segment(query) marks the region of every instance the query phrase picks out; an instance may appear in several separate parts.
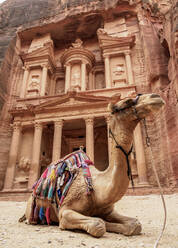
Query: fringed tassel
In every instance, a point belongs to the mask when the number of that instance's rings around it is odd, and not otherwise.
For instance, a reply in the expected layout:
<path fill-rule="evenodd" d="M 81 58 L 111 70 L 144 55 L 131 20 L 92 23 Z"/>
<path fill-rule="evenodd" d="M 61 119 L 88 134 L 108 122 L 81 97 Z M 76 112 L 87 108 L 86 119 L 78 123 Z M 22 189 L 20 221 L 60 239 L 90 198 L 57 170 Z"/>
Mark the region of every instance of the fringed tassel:
<path fill-rule="evenodd" d="M 39 214 L 39 208 L 36 204 L 36 206 L 34 210 L 34 223 L 35 221 L 37 225 L 38 222 Z"/>
<path fill-rule="evenodd" d="M 54 187 L 53 189 L 52 183 L 51 183 L 48 193 L 48 200 L 52 199 L 53 197 Z"/>
<path fill-rule="evenodd" d="M 44 179 L 46 179 L 48 172 L 48 168 L 43 172 L 42 177 Z"/>
<path fill-rule="evenodd" d="M 44 209 L 45 208 L 41 207 L 39 213 L 39 217 L 42 222 L 45 217 Z"/>
<path fill-rule="evenodd" d="M 88 165 L 94 165 L 92 161 L 90 160 L 85 160 L 85 163 Z"/>
<path fill-rule="evenodd" d="M 45 217 L 46 215 L 47 224 L 50 225 L 50 209 L 49 206 L 46 210 Z"/>

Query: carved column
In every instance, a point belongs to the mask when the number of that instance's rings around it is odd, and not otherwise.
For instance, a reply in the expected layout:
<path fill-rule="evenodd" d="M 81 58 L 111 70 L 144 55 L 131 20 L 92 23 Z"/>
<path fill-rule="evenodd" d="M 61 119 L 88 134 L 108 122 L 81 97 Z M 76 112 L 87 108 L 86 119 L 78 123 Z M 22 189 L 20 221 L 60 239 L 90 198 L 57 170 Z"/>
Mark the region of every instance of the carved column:
<path fill-rule="evenodd" d="M 20 97 L 20 98 L 24 98 L 25 96 L 25 95 L 27 84 L 28 79 L 29 75 L 29 68 L 27 67 L 22 68 L 25 70 L 24 73 L 22 84 L 21 88 Z"/>
<path fill-rule="evenodd" d="M 82 63 L 81 68 L 81 90 L 84 91 L 86 90 L 86 64 L 84 63 Z"/>
<path fill-rule="evenodd" d="M 42 68 L 42 72 L 41 87 L 41 96 L 45 96 L 45 94 L 47 79 L 48 69 L 47 65 L 43 65 Z"/>
<path fill-rule="evenodd" d="M 65 92 L 66 94 L 69 89 L 70 87 L 71 71 L 71 65 L 69 64 L 67 64 L 66 67 L 65 82 Z"/>
<path fill-rule="evenodd" d="M 87 118 L 85 119 L 86 127 L 86 151 L 91 160 L 94 161 L 94 130 L 93 125 L 94 121 L 93 118 Z"/>
<path fill-rule="evenodd" d="M 15 173 L 17 157 L 18 153 L 20 137 L 21 133 L 21 127 L 20 123 L 14 123 L 13 126 L 13 132 L 11 144 L 9 156 L 8 166 L 7 167 L 5 180 L 4 187 L 5 190 L 10 189 L 12 188 L 13 184 L 14 177 Z"/>
<path fill-rule="evenodd" d="M 60 159 L 61 155 L 61 150 L 62 134 L 63 120 L 59 120 L 54 122 L 54 131 L 53 146 L 53 150 L 52 161 L 54 161 Z"/>
<path fill-rule="evenodd" d="M 130 85 L 134 84 L 134 80 L 132 66 L 130 52 L 126 52 L 125 54 L 126 64 L 127 69 L 128 81 Z"/>
<path fill-rule="evenodd" d="M 42 132 L 43 128 L 42 123 L 36 122 L 35 121 L 35 126 L 33 142 L 32 157 L 32 161 L 29 175 L 28 188 L 31 189 L 33 185 L 36 181 L 38 179 L 40 170 L 39 166 L 40 156 L 41 144 Z"/>
<path fill-rule="evenodd" d="M 106 84 L 106 88 L 111 88 L 112 87 L 111 80 L 110 65 L 110 61 L 109 56 L 105 56 L 104 58 L 105 64 L 105 76 Z"/>
<path fill-rule="evenodd" d="M 109 133 L 110 124 L 111 120 L 111 116 L 107 116 L 105 117 L 107 125 L 107 129 L 108 143 L 108 152 L 109 162 L 111 158 L 112 141 L 112 140 Z"/>
<path fill-rule="evenodd" d="M 148 186 L 149 184 L 147 178 L 147 174 L 146 165 L 144 149 L 143 141 L 142 136 L 140 123 L 139 123 L 136 128 L 134 132 L 134 138 L 135 148 L 137 164 L 137 168 L 139 180 L 139 184 L 144 186 Z"/>
<path fill-rule="evenodd" d="M 89 77 L 89 90 L 93 90 L 94 89 L 93 86 L 93 74 L 90 70 Z"/>

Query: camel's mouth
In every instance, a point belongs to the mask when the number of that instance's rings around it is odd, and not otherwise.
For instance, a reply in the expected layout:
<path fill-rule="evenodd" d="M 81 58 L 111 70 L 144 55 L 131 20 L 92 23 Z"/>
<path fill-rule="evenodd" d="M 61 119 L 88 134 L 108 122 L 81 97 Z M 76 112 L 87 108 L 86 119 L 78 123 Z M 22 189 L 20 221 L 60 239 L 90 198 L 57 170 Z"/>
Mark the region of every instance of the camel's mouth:
<path fill-rule="evenodd" d="M 156 111 L 160 110 L 165 104 L 164 100 L 158 95 L 154 94 L 152 94 L 148 100 L 148 105 L 151 110 Z"/>

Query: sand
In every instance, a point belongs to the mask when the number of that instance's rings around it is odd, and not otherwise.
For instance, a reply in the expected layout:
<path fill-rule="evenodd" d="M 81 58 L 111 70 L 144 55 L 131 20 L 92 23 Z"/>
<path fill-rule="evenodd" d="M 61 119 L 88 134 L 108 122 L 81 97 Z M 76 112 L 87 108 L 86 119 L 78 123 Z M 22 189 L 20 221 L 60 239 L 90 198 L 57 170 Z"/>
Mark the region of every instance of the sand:
<path fill-rule="evenodd" d="M 116 204 L 116 208 L 118 209 L 119 213 L 133 217 L 137 217 L 142 224 L 143 229 L 141 235 L 128 237 L 121 235 L 121 234 L 107 233 L 102 237 L 98 239 L 92 237 L 85 233 L 77 231 L 63 231 L 58 228 L 58 226 L 40 226 L 38 225 L 34 226 L 23 223 L 18 223 L 18 218 L 22 216 L 24 212 L 26 203 L 22 202 L 0 201 L 0 248 L 56 248 L 54 247 L 71 248 L 101 248 L 105 247 L 114 248 L 152 248 L 160 232 L 163 222 L 164 213 L 160 197 L 159 195 L 149 195 L 147 196 L 126 196 Z M 167 221 L 166 228 L 160 243 L 159 248 L 178 248 L 178 194 L 171 195 L 166 195 L 165 197 L 167 209 Z"/>

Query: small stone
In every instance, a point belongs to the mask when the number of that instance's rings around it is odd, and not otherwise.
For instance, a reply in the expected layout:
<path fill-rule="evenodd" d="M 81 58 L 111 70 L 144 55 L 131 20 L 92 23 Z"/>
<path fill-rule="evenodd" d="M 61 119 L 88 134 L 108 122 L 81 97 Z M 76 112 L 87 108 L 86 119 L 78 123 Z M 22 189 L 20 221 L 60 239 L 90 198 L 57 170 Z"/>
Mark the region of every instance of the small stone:
<path fill-rule="evenodd" d="M 48 244 L 52 243 L 52 240 L 51 242 L 49 239 Z"/>
<path fill-rule="evenodd" d="M 86 246 L 85 242 L 83 241 L 82 240 L 81 245 Z"/>
<path fill-rule="evenodd" d="M 70 236 L 69 234 L 69 238 L 75 238 L 76 236 L 71 234 Z"/>

